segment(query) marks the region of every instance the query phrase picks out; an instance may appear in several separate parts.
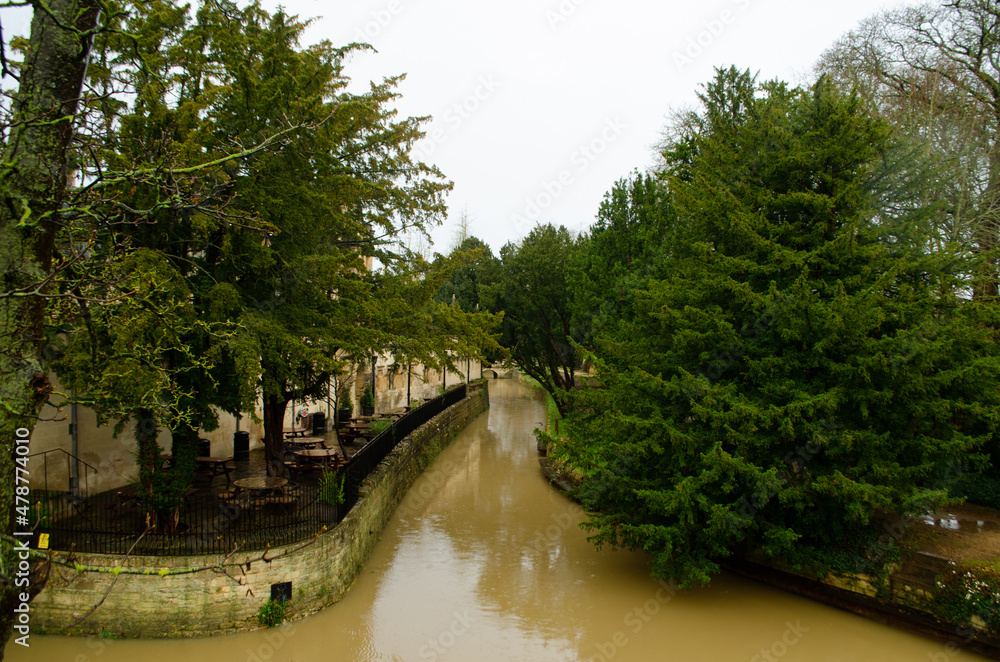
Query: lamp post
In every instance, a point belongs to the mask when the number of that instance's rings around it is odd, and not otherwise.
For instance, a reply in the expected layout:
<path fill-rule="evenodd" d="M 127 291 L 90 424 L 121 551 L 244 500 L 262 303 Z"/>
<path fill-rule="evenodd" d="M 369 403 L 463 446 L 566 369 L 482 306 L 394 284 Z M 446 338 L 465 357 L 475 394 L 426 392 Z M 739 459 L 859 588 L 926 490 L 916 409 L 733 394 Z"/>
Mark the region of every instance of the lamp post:
<path fill-rule="evenodd" d="M 377 354 L 373 353 L 371 357 L 372 360 L 371 389 L 373 397 L 374 398 L 376 391 L 376 372 Z"/>

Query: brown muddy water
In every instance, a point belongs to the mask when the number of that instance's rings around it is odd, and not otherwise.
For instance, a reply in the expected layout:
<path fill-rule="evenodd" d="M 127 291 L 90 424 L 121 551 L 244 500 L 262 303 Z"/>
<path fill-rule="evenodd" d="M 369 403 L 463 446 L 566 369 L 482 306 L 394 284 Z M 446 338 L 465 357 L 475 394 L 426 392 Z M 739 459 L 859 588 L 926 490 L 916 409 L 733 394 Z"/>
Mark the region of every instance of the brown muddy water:
<path fill-rule="evenodd" d="M 416 483 L 389 524 L 363 572 L 345 599 L 317 614 L 277 628 L 238 635 L 188 640 L 111 640 L 32 635 L 30 650 L 10 644 L 7 658 L 15 662 L 156 662 L 160 661 L 271 662 L 438 660 L 473 661 L 748 661 L 870 662 L 986 659 L 947 648 L 943 643 L 913 635 L 726 573 L 716 578 L 709 588 L 684 592 L 650 578 L 645 554 L 595 549 L 577 525 L 586 518 L 582 511 L 550 487 L 539 470 L 532 429 L 545 419 L 544 405 L 532 389 L 506 379 L 490 383 L 492 408 L 465 430 Z"/>

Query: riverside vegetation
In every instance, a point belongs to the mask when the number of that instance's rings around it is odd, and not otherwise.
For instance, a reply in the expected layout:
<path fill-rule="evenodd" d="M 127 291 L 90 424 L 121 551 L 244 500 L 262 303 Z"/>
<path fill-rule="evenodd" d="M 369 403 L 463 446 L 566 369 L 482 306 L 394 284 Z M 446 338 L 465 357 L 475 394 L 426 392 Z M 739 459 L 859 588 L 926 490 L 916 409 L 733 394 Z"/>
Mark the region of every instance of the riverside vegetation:
<path fill-rule="evenodd" d="M 996 3 L 950 2 L 882 13 L 836 44 L 819 63 L 815 83 L 798 87 L 759 79 L 734 67 L 720 70 L 700 91 L 701 109 L 677 115 L 665 132 L 658 167 L 621 181 L 606 195 L 595 224 L 582 234 L 542 224 L 480 271 L 479 296 L 491 310 L 504 310 L 503 341 L 517 365 L 550 393 L 562 417 L 559 437 L 547 439 L 554 461 L 580 481 L 575 494 L 592 514 L 586 524 L 596 544 L 647 550 L 655 577 L 676 579 L 684 586 L 711 581 L 722 559 L 756 551 L 820 574 L 830 570 L 884 577 L 903 551 L 896 525 L 970 496 L 994 507 L 1000 463 L 998 381 L 1000 370 L 997 233 L 1000 204 L 1000 105 L 988 90 L 999 88 Z M 936 611 L 961 623 L 975 614 L 997 631 L 995 560 L 964 566 L 943 581 Z M 599 387 L 578 389 L 577 371 L 586 364 L 598 375 Z"/>

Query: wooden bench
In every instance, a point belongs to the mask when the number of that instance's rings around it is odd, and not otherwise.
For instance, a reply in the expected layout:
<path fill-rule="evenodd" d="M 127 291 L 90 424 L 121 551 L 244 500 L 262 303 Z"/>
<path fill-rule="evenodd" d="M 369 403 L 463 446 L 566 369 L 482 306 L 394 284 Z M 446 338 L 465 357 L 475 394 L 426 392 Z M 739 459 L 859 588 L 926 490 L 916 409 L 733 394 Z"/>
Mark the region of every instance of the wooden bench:
<path fill-rule="evenodd" d="M 318 464 L 298 462 L 290 460 L 283 462 L 285 467 L 293 478 L 303 473 L 308 473 L 320 471 L 323 468 Z"/>

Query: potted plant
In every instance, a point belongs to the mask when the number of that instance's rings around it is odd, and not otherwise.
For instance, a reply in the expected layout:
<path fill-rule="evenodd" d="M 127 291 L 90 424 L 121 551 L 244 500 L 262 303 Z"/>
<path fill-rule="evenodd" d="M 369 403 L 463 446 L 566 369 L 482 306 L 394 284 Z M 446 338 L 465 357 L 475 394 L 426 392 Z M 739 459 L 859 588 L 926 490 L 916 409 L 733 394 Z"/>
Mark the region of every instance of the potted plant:
<path fill-rule="evenodd" d="M 342 473 L 333 471 L 325 471 L 320 475 L 318 496 L 319 506 L 319 520 L 326 523 L 337 522 L 339 507 L 344 501 L 344 483 L 345 477 Z"/>
<path fill-rule="evenodd" d="M 348 390 L 343 390 L 338 397 L 338 423 L 342 425 L 349 421 L 353 415 L 353 407 Z"/>
<path fill-rule="evenodd" d="M 367 416 L 372 416 L 375 411 L 375 401 L 374 394 L 370 385 L 366 387 L 361 399 L 360 403 L 362 410 L 362 415 Z"/>

